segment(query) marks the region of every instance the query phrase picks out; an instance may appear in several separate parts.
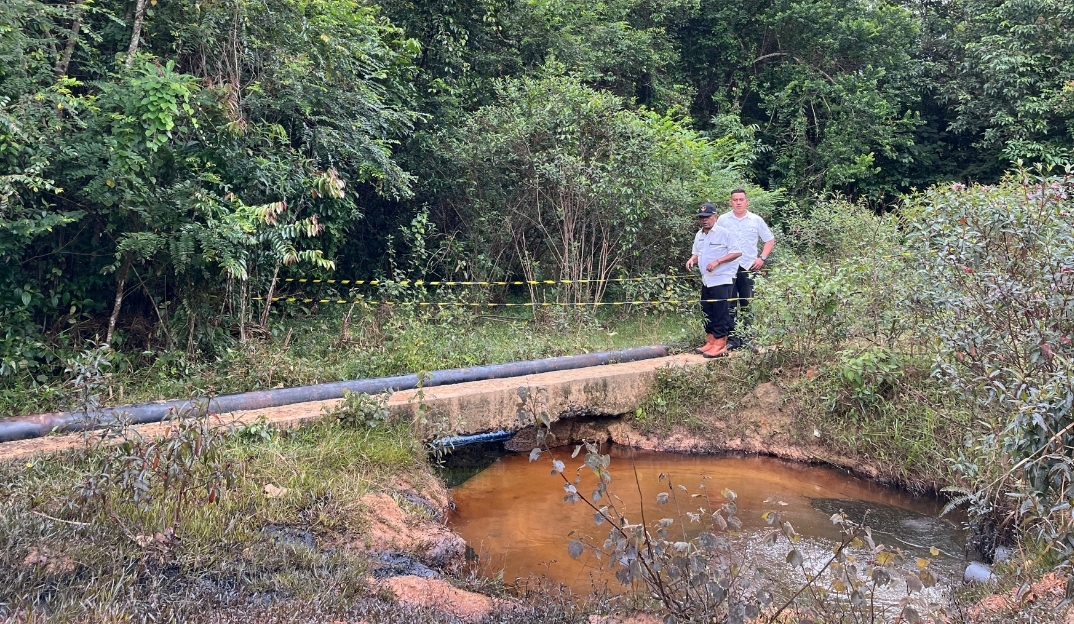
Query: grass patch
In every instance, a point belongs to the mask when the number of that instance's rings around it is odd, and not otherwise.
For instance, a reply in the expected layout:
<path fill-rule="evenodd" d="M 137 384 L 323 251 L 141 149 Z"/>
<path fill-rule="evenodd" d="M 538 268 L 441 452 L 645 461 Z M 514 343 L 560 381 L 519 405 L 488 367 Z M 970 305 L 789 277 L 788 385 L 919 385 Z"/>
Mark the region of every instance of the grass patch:
<path fill-rule="evenodd" d="M 925 363 L 909 357 L 846 349 L 806 363 L 787 362 L 774 354 L 762 355 L 745 352 L 706 367 L 688 370 L 670 369 L 659 370 L 655 389 L 633 419 L 644 432 L 665 435 L 677 425 L 699 435 L 718 435 L 728 439 L 744 435 L 752 424 L 744 421 L 741 410 L 749 394 L 760 384 L 775 382 L 791 410 L 790 433 L 793 443 L 804 446 L 819 445 L 833 455 L 875 466 L 883 478 L 916 491 L 936 491 L 955 480 L 948 457 L 956 457 L 974 420 L 970 405 L 933 377 Z M 714 421 L 720 422 L 720 431 L 713 430 Z"/>
<path fill-rule="evenodd" d="M 965 440 L 966 432 L 973 428 L 974 417 L 969 403 L 931 375 L 931 367 L 921 360 L 905 356 L 896 357 L 887 368 L 865 366 L 865 372 L 861 375 L 860 355 L 849 355 L 844 353 L 810 370 L 788 386 L 795 399 L 797 430 L 803 440 L 818 435 L 820 443 L 832 451 L 866 461 L 879 469 L 882 477 L 915 491 L 935 492 L 956 480 L 949 458 L 956 457 Z"/>
<path fill-rule="evenodd" d="M 421 447 L 404 428 L 355 429 L 328 422 L 274 435 L 231 435 L 223 439 L 219 455 L 236 468 L 234 482 L 210 500 L 204 487 L 192 487 L 178 523 L 172 524 L 171 500 L 165 494 L 142 506 L 122 495 L 121 474 L 106 474 L 116 466 L 112 449 L 96 448 L 28 463 L 0 464 L 0 615 L 29 614 L 60 622 L 138 618 L 178 620 L 237 605 L 274 604 L 282 601 L 353 600 L 365 595 L 368 563 L 360 550 L 347 546 L 360 541 L 366 523 L 359 497 L 372 490 L 392 488 L 400 480 L 427 478 L 428 472 Z M 79 504 L 77 494 L 89 480 L 103 476 L 114 481 L 111 496 L 102 504 Z"/>
<path fill-rule="evenodd" d="M 740 401 L 758 385 L 771 379 L 771 368 L 764 363 L 763 358 L 747 351 L 737 353 L 735 357 L 719 360 L 706 366 L 687 369 L 675 368 L 658 369 L 654 390 L 634 415 L 635 421 L 645 433 L 667 434 L 676 425 L 684 426 L 695 433 L 704 433 L 707 429 L 704 417 L 721 417 L 732 416 Z"/>
<path fill-rule="evenodd" d="M 180 351 L 141 354 L 111 353 L 107 375 L 99 379 L 94 390 L 102 405 L 109 405 L 227 393 L 517 361 L 657 344 L 687 346 L 700 336 L 700 314 L 643 314 L 595 316 L 553 315 L 539 323 L 522 316 L 458 316 L 442 318 L 402 312 L 384 314 L 373 311 L 346 322 L 343 311 L 334 309 L 312 317 L 285 319 L 270 334 L 243 344 L 236 342 L 210 357 L 192 357 Z M 43 381 L 7 377 L 0 380 L 0 414 L 13 415 L 53 411 L 73 406 L 75 389 L 61 378 Z"/>

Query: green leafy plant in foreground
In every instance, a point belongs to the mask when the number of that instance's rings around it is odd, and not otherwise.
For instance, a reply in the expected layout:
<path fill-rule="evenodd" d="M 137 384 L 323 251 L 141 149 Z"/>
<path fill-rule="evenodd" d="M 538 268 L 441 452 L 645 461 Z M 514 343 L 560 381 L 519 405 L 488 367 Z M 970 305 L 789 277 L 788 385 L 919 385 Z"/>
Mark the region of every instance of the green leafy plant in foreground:
<path fill-rule="evenodd" d="M 331 407 L 325 406 L 322 411 L 328 417 L 334 417 L 342 425 L 355 428 L 374 428 L 385 425 L 390 415 L 387 405 L 388 399 L 391 393 L 387 392 L 377 395 L 372 395 L 348 391 L 344 391 L 344 396 L 339 403 Z"/>
<path fill-rule="evenodd" d="M 968 504 L 978 548 L 987 557 L 998 543 L 1016 530 L 1042 542 L 1070 566 L 1074 561 L 1074 521 L 1069 504 L 1074 496 L 1074 410 L 1074 217 L 1074 166 L 1069 165 L 1055 176 L 1044 170 L 1019 172 L 996 186 L 938 186 L 913 204 L 916 252 L 926 287 L 921 295 L 937 310 L 932 328 L 939 343 L 937 374 L 984 413 L 954 465 L 966 482 L 949 490 L 957 495 L 951 505 Z"/>
<path fill-rule="evenodd" d="M 78 511 L 85 517 L 100 517 L 119 524 L 139 544 L 155 541 L 166 545 L 174 540 L 185 516 L 202 505 L 216 503 L 225 489 L 234 486 L 240 467 L 224 452 L 230 429 L 223 427 L 201 406 L 190 412 L 180 413 L 170 424 L 166 434 L 156 438 L 145 437 L 132 427 L 123 431 L 126 439 L 108 449 L 101 463 L 82 477 L 68 501 L 68 506 Z M 133 521 L 133 527 L 127 528 L 123 516 Z M 128 508 L 127 513 L 119 513 L 120 508 Z"/>

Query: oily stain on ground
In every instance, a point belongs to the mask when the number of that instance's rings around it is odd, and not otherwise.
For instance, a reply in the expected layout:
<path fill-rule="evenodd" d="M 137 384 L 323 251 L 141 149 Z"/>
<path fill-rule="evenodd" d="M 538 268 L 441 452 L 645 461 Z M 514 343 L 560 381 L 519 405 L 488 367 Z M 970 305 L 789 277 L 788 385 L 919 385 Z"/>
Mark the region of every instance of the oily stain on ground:
<path fill-rule="evenodd" d="M 939 572 L 960 577 L 964 565 L 961 536 L 955 521 L 938 518 L 943 504 L 932 498 L 920 498 L 855 477 L 838 470 L 761 457 L 709 456 L 660 453 L 612 446 L 612 479 L 609 485 L 615 504 L 633 522 L 639 521 L 643 503 L 647 521 L 682 515 L 699 507 L 704 499 L 692 495 L 707 494 L 714 507 L 725 501 L 720 493 L 726 488 L 736 491 L 740 518 L 747 538 L 768 528 L 761 516 L 766 510 L 779 510 L 798 532 L 820 550 L 830 552 L 831 541 L 840 536 L 830 517 L 841 510 L 856 521 L 865 517 L 880 542 L 903 549 L 915 556 L 926 556 L 932 545 L 944 551 L 937 560 Z M 449 521 L 452 529 L 464 538 L 477 556 L 481 573 L 493 577 L 502 571 L 505 582 L 540 574 L 584 594 L 608 580 L 597 560 L 588 554 L 575 561 L 566 553 L 569 540 L 586 534 L 598 546 L 608 536 L 608 525 L 596 526 L 592 509 L 582 503 L 564 503 L 563 478 L 551 475 L 551 458 L 547 453 L 532 464 L 525 453 L 503 457 L 453 490 L 456 507 Z M 583 458 L 570 459 L 571 446 L 553 450 L 554 457 L 567 463 L 567 477 L 572 479 Z M 596 478 L 584 467 L 578 491 L 590 495 Z M 657 493 L 669 491 L 669 482 L 677 494 L 679 511 L 673 498 L 666 506 L 657 504 Z M 686 525 L 693 535 L 701 530 L 701 524 Z M 660 473 L 670 477 L 661 482 Z"/>

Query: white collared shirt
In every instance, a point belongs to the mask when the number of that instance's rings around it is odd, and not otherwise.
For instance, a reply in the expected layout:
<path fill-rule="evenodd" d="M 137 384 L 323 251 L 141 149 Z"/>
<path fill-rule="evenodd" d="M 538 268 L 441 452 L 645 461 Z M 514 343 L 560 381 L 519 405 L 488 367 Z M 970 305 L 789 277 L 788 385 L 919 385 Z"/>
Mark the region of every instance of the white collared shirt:
<path fill-rule="evenodd" d="M 692 255 L 700 257 L 703 242 L 707 234 L 707 233 L 700 229 L 699 229 L 695 236 L 692 248 Z"/>
<path fill-rule="evenodd" d="M 754 213 L 747 211 L 746 215 L 739 220 L 732 211 L 720 216 L 717 221 L 717 225 L 730 231 L 736 242 L 742 254 L 738 260 L 738 265 L 744 268 L 749 269 L 758 257 L 758 240 L 766 243 L 774 239 L 774 236 L 762 217 Z"/>
<path fill-rule="evenodd" d="M 732 233 L 723 227 L 716 225 L 702 238 L 698 260 L 698 265 L 701 272 L 704 285 L 708 287 L 724 284 L 731 284 L 737 274 L 737 263 L 733 261 L 719 265 L 711 272 L 705 270 L 708 264 L 715 260 L 734 252 L 740 251 Z"/>

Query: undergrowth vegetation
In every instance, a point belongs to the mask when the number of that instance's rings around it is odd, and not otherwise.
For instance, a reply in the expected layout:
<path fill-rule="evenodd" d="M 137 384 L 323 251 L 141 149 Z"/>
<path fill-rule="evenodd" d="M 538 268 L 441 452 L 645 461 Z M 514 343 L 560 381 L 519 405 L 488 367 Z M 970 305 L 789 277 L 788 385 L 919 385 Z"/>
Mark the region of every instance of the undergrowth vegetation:
<path fill-rule="evenodd" d="M 698 370 L 667 369 L 658 372 L 654 392 L 634 415 L 634 421 L 645 431 L 666 435 L 678 424 L 703 437 L 727 441 L 745 436 L 756 423 L 746 422 L 741 411 L 760 384 L 771 384 L 787 415 L 789 431 L 777 430 L 770 433 L 787 433 L 790 445 L 806 447 L 818 445 L 845 464 L 869 465 L 881 479 L 918 492 L 938 492 L 955 478 L 949 458 L 962 448 L 970 416 L 964 402 L 932 377 L 930 366 L 902 364 L 892 387 L 878 388 L 847 379 L 848 372 L 843 363 L 814 361 L 804 372 L 773 356 L 744 352 L 723 363 Z M 851 378 L 857 370 L 850 368 Z"/>
<path fill-rule="evenodd" d="M 390 490 L 401 480 L 424 478 L 423 451 L 404 428 L 384 426 L 371 427 L 331 415 L 318 424 L 283 432 L 256 422 L 236 431 L 223 429 L 209 417 L 194 415 L 172 423 L 166 435 L 146 440 L 130 430 L 128 442 L 93 446 L 67 454 L 62 462 L 44 459 L 0 465 L 0 586 L 4 586 L 0 615 L 47 618 L 51 621 L 109 621 L 130 616 L 181 621 L 210 611 L 293 600 L 356 605 L 367 603 L 369 562 L 361 545 L 351 543 L 369 521 L 360 498 L 368 492 Z"/>
<path fill-rule="evenodd" d="M 882 477 L 916 491 L 935 492 L 953 481 L 953 475 L 949 459 L 964 443 L 965 430 L 971 425 L 971 415 L 964 402 L 931 376 L 931 367 L 921 359 L 897 364 L 898 369 L 881 374 L 874 370 L 862 370 L 850 357 L 852 364 L 841 359 L 811 378 L 801 378 L 791 384 L 791 391 L 797 400 L 796 410 L 801 436 L 816 439 L 833 451 L 868 461 L 878 468 Z"/>
<path fill-rule="evenodd" d="M 93 392 L 101 405 L 226 393 L 489 364 L 657 344 L 688 344 L 701 330 L 693 316 L 675 311 L 634 310 L 627 314 L 593 315 L 554 309 L 536 322 L 532 317 L 499 313 L 485 316 L 459 315 L 450 318 L 404 309 L 355 308 L 352 314 L 334 307 L 317 315 L 296 315 L 281 319 L 265 337 L 228 348 L 211 360 L 178 352 L 132 354 L 110 350 L 92 350 L 71 357 L 67 368 L 74 372 L 92 364 L 100 372 Z M 85 401 L 74 382 L 61 379 L 39 382 L 0 385 L 0 414 L 7 416 L 82 407 Z"/>

